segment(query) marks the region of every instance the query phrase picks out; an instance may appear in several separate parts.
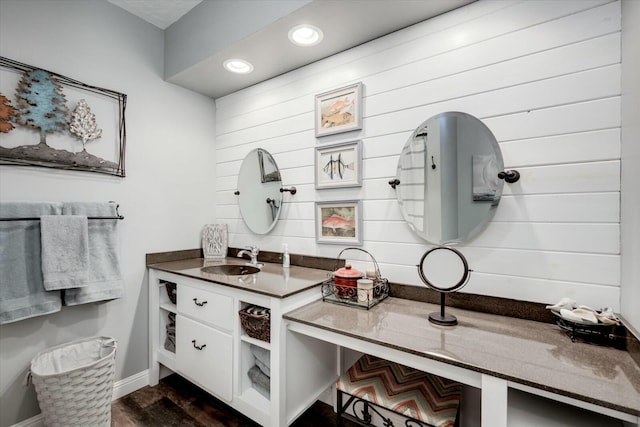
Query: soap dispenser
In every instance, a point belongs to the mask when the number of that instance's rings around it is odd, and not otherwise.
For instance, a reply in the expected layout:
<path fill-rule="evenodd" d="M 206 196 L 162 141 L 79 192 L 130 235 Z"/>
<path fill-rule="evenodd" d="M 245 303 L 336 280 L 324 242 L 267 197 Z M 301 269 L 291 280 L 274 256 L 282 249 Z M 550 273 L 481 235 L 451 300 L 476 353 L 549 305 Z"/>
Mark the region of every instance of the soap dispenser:
<path fill-rule="evenodd" d="M 284 268 L 289 268 L 290 266 L 290 255 L 288 249 L 288 245 L 286 244 L 284 244 L 284 249 L 282 257 L 283 267 Z"/>

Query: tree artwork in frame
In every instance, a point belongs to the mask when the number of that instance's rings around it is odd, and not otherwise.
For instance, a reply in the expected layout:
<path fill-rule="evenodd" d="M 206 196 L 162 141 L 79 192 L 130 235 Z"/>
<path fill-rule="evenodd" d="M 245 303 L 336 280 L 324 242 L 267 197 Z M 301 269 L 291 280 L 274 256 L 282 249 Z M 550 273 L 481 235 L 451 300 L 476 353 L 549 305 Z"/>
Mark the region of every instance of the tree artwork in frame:
<path fill-rule="evenodd" d="M 362 201 L 354 200 L 347 201 L 323 202 L 316 202 L 316 239 L 318 243 L 349 245 L 362 245 Z"/>
<path fill-rule="evenodd" d="M 335 90 L 316 95 L 315 100 L 315 129 L 316 137 L 362 129 L 362 83 L 358 83 Z"/>
<path fill-rule="evenodd" d="M 316 189 L 322 189 L 346 187 L 357 187 L 361 186 L 361 165 L 362 161 L 360 141 L 354 141 L 326 146 L 316 147 L 315 170 L 315 175 Z"/>
<path fill-rule="evenodd" d="M 99 173 L 125 177 L 125 121 L 126 95 L 112 90 L 89 85 L 59 74 L 15 61 L 4 57 L 0 57 L 0 165 L 32 166 Z"/>

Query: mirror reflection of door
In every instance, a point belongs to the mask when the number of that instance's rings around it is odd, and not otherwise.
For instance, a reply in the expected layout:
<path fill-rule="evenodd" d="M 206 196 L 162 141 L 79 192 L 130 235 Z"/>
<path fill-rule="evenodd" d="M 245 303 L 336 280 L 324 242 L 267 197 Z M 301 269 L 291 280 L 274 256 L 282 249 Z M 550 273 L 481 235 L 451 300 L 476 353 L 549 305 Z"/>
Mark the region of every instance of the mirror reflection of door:
<path fill-rule="evenodd" d="M 282 186 L 280 173 L 276 163 L 270 153 L 263 149 L 259 148 L 248 153 L 242 163 L 238 177 L 238 201 L 241 215 L 248 228 L 255 234 L 265 234 L 272 230 L 278 220 L 282 206 L 282 194 L 279 190 Z"/>
<path fill-rule="evenodd" d="M 426 147 L 425 188 L 425 228 L 431 236 L 439 241 L 455 241 L 459 236 L 458 222 L 458 149 L 457 145 L 458 135 L 458 121 L 456 116 L 446 116 L 426 127 L 416 137 L 424 139 Z"/>
<path fill-rule="evenodd" d="M 460 223 L 459 218 L 459 206 L 461 190 L 459 187 L 459 176 L 460 170 L 458 162 L 459 157 L 458 152 L 458 126 L 459 122 L 457 116 L 446 116 L 439 121 L 440 133 L 439 137 L 440 157 L 441 167 L 437 169 L 440 170 L 440 180 L 439 184 L 441 199 L 441 206 L 439 218 L 441 219 L 441 231 L 439 236 L 439 240 L 444 241 L 457 241 L 460 232 L 459 227 Z"/>
<path fill-rule="evenodd" d="M 469 240 L 477 235 L 486 225 L 493 215 L 501 197 L 503 182 L 496 177 L 503 168 L 503 161 L 499 146 L 491 131 L 477 118 L 461 112 L 446 112 L 433 117 L 421 124 L 412 134 L 402 150 L 398 163 L 397 176 L 401 183 L 395 190 L 401 210 L 406 222 L 415 233 L 426 241 L 437 244 L 458 243 Z"/>

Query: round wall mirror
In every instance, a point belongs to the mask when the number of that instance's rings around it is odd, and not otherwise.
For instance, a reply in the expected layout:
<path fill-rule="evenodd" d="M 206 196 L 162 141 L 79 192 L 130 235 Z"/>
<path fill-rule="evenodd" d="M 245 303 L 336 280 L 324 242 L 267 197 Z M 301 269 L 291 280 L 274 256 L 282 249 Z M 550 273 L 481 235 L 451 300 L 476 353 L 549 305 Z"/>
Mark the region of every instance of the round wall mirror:
<path fill-rule="evenodd" d="M 254 234 L 265 234 L 272 230 L 278 220 L 282 207 L 281 176 L 276 163 L 270 153 L 263 149 L 258 148 L 249 152 L 243 161 L 239 171 L 237 188 L 239 193 L 238 200 L 241 215 L 246 225 Z"/>
<path fill-rule="evenodd" d="M 433 244 L 460 243 L 472 239 L 485 227 L 493 215 L 502 195 L 503 181 L 497 177 L 504 167 L 500 148 L 492 132 L 479 119 L 462 112 L 445 112 L 430 118 L 424 122 L 412 133 L 401 152 L 397 168 L 397 178 L 400 182 L 396 189 L 398 202 L 405 220 L 413 231 L 423 239 Z"/>

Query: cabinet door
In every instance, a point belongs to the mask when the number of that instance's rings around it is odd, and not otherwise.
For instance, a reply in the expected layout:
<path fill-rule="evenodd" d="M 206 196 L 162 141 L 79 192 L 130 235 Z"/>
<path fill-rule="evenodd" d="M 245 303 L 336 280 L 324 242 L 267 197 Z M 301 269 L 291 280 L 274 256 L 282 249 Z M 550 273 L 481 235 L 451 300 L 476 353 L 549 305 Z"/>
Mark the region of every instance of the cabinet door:
<path fill-rule="evenodd" d="M 230 402 L 232 398 L 233 346 L 232 336 L 189 319 L 179 314 L 176 319 L 176 370 L 189 379 L 217 396 Z"/>

